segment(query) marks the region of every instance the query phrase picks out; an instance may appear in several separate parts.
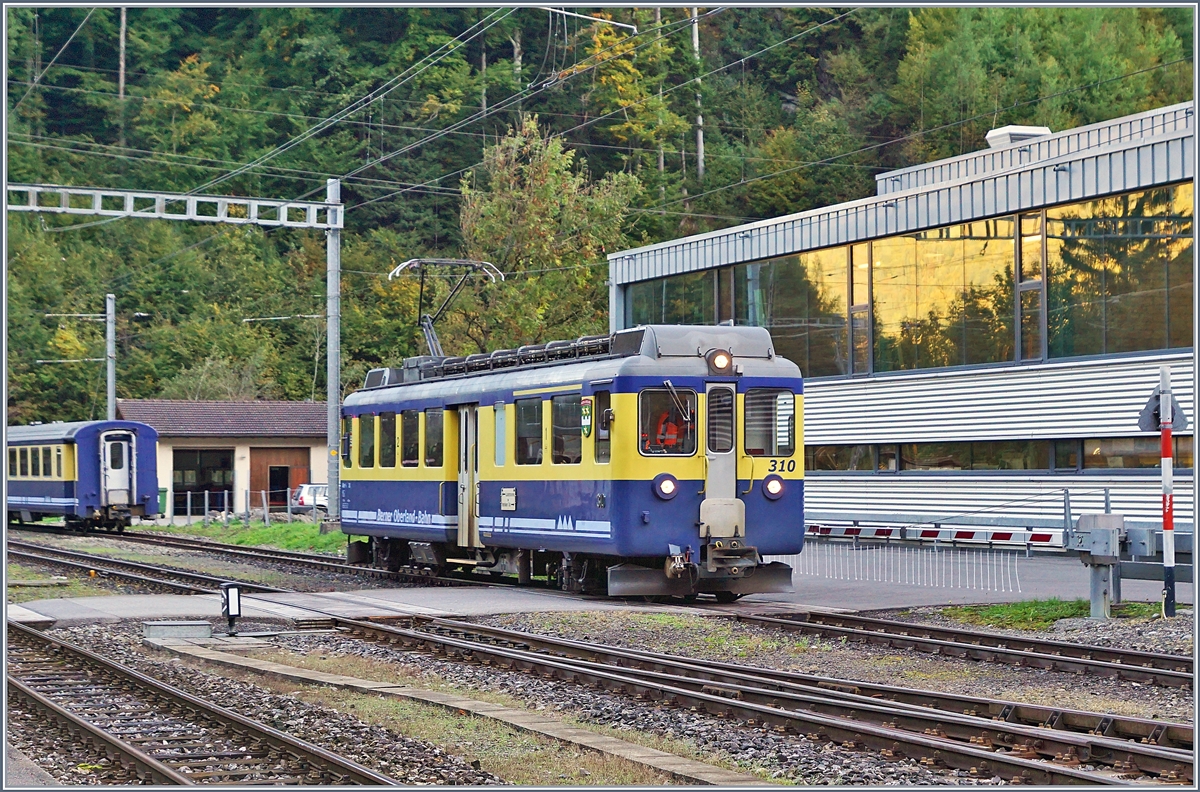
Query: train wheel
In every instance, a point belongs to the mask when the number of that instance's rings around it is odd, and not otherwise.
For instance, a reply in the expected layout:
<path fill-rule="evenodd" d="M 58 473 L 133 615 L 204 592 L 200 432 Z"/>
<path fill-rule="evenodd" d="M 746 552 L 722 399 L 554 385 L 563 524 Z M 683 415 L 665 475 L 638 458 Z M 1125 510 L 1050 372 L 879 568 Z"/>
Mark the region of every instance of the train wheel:
<path fill-rule="evenodd" d="M 684 603 L 689 604 L 695 603 L 698 599 L 698 594 L 687 594 L 689 595 L 684 595 L 680 598 Z"/>
<path fill-rule="evenodd" d="M 723 604 L 733 603 L 741 597 L 741 594 L 728 591 L 719 591 L 715 593 L 716 602 Z"/>

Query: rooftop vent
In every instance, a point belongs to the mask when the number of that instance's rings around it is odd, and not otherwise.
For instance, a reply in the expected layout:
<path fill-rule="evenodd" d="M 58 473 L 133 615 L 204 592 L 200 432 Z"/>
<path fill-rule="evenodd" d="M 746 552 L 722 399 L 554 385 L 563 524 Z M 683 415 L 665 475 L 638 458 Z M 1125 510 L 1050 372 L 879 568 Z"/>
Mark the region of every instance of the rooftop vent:
<path fill-rule="evenodd" d="M 1048 127 L 1042 126 L 1009 125 L 989 131 L 986 136 L 986 140 L 991 148 L 999 148 L 1027 140 L 1050 135 L 1051 131 Z"/>

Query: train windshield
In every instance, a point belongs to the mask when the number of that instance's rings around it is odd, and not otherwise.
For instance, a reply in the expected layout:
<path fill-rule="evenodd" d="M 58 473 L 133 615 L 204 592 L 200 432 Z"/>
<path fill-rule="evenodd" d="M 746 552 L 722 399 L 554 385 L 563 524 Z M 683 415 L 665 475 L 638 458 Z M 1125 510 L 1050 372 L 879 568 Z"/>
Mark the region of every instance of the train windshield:
<path fill-rule="evenodd" d="M 696 452 L 696 395 L 694 391 L 676 388 L 672 390 L 664 389 L 648 389 L 640 392 L 639 449 L 645 455 L 673 455 L 690 456 Z"/>
<path fill-rule="evenodd" d="M 745 423 L 745 452 L 752 456 L 791 456 L 795 449 L 795 396 L 790 390 L 757 388 L 748 390 L 744 401 Z"/>

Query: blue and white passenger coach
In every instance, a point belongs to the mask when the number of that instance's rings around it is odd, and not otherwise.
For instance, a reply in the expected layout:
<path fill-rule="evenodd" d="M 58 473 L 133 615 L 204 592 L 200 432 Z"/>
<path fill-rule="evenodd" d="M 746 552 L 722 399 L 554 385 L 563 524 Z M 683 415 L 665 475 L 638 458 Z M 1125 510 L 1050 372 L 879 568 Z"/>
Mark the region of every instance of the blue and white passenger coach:
<path fill-rule="evenodd" d="M 363 389 L 347 397 L 343 409 L 341 504 L 343 533 L 371 537 L 372 562 L 380 566 L 464 567 L 517 575 L 522 582 L 544 573 L 565 590 L 626 595 L 713 595 L 728 602 L 745 593 L 791 591 L 791 568 L 781 563 L 764 563 L 761 556 L 799 553 L 804 539 L 803 496 L 802 380 L 797 365 L 776 355 L 766 329 L 746 327 L 643 326 L 613 334 L 455 358 L 412 358 L 401 368 L 370 371 Z"/>
<path fill-rule="evenodd" d="M 157 431 L 148 425 L 130 421 L 65 422 L 7 427 L 8 485 L 6 508 L 10 522 L 22 521 L 29 522 L 52 516 L 62 516 L 69 527 L 123 530 L 134 516 L 155 516 L 158 512 L 157 456 Z"/>

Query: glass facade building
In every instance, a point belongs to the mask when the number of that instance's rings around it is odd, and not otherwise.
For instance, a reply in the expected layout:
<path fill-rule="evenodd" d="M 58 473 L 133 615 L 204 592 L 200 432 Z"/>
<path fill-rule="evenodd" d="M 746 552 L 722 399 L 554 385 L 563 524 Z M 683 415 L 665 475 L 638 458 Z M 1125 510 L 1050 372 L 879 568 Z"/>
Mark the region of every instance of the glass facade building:
<path fill-rule="evenodd" d="M 1177 398 L 1193 421 L 1195 302 L 1193 106 L 1187 103 L 879 175 L 877 196 L 610 255 L 612 329 L 648 324 L 744 324 L 768 328 L 777 353 L 797 363 L 805 377 L 804 424 L 807 510 L 823 514 L 988 512 L 1018 498 L 1029 515 L 1063 515 L 1065 490 L 1076 512 L 1104 509 L 1105 493 L 1130 522 L 1153 521 L 1160 507 L 1157 436 L 1137 431 L 1136 414 L 1157 382 L 1160 366 L 1171 368 Z M 1193 426 L 1175 438 L 1176 522 L 1190 528 Z"/>
<path fill-rule="evenodd" d="M 798 364 L 806 378 L 829 377 L 1171 349 L 1190 348 L 1193 332 L 1193 185 L 1187 182 L 910 233 L 629 284 L 624 292 L 626 324 L 713 324 L 725 321 L 769 328 L 778 353 Z"/>

